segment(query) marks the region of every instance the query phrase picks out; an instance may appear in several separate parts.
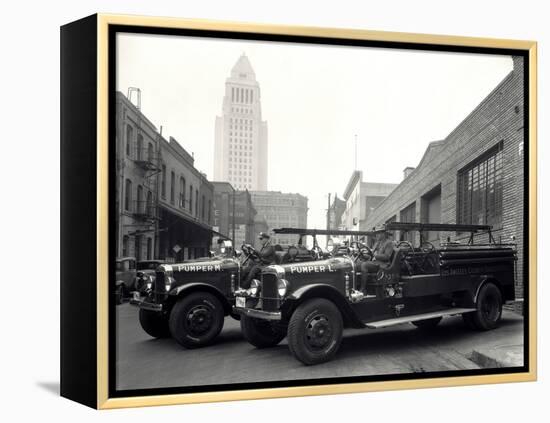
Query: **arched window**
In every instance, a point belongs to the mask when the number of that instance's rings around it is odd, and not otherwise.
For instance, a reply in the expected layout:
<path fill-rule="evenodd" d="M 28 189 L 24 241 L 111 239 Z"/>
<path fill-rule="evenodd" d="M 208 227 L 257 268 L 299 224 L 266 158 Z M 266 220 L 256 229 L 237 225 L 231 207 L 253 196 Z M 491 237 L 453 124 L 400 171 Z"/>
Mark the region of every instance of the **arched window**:
<path fill-rule="evenodd" d="M 206 196 L 202 195 L 201 202 L 201 219 L 204 220 L 205 218 L 205 197 Z"/>
<path fill-rule="evenodd" d="M 126 127 L 126 155 L 129 156 L 131 155 L 131 145 L 133 138 L 133 128 L 132 126 L 128 124 Z"/>
<path fill-rule="evenodd" d="M 138 161 L 141 160 L 142 160 L 143 146 L 143 136 L 140 134 L 138 134 L 137 139 L 137 152 L 136 156 Z"/>
<path fill-rule="evenodd" d="M 129 236 L 125 235 L 124 237 L 123 235 L 122 250 L 122 255 L 123 257 L 127 257 L 129 253 L 128 249 L 129 247 Z"/>
<path fill-rule="evenodd" d="M 189 190 L 189 212 L 192 213 L 193 209 L 193 187 L 194 186 L 190 185 Z"/>
<path fill-rule="evenodd" d="M 132 196 L 131 192 L 132 188 L 132 184 L 131 180 L 127 179 L 126 178 L 125 185 L 125 191 L 124 196 L 125 194 L 124 208 L 126 211 L 130 211 L 130 205 Z"/>

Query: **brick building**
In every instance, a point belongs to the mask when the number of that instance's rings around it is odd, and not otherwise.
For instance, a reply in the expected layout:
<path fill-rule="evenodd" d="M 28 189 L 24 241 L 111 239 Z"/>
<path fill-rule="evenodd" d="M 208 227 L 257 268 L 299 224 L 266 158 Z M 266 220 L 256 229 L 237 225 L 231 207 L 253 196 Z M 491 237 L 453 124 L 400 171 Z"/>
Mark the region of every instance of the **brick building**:
<path fill-rule="evenodd" d="M 279 191 L 251 191 L 252 201 L 254 207 L 259 215 L 265 219 L 269 230 L 284 227 L 307 228 L 308 198 L 299 194 L 287 193 L 283 193 Z M 271 239 L 273 244 L 280 244 L 283 246 L 295 244 L 297 240 L 296 235 L 273 235 Z"/>
<path fill-rule="evenodd" d="M 159 259 L 170 261 L 178 261 L 206 255 L 208 251 L 212 234 L 212 215 L 213 187 L 206 177 L 194 167 L 194 158 L 173 138 L 166 140 L 141 111 L 121 93 L 116 93 L 116 189 L 115 202 L 116 214 L 115 227 L 117 232 L 116 241 L 116 257 L 133 256 L 138 260 Z"/>
<path fill-rule="evenodd" d="M 368 230 L 367 220 L 372 212 L 393 190 L 398 184 L 386 183 L 363 182 L 363 172 L 355 170 L 352 174 L 344 192 L 345 208 L 341 216 L 340 228 L 348 230 Z"/>
<path fill-rule="evenodd" d="M 115 201 L 116 215 L 115 219 L 116 237 L 116 253 L 117 257 L 135 256 L 137 260 L 156 258 L 158 218 L 158 173 L 160 166 L 160 159 L 159 135 L 155 126 L 121 93 L 117 91 L 116 102 L 116 190 Z"/>
<path fill-rule="evenodd" d="M 523 58 L 513 57 L 513 69 L 501 82 L 445 139 L 430 143 L 417 168 L 405 168 L 405 179 L 371 212 L 366 221 L 366 227 L 372 227 L 390 221 L 442 223 L 488 224 L 493 226 L 493 235 L 497 241 L 511 242 L 514 237 L 518 247 L 516 298 L 523 298 L 523 237 L 524 167 L 523 155 L 524 135 L 524 87 Z M 437 233 L 425 234 L 434 245 L 448 238 L 464 242 L 469 234 Z M 476 241 L 487 242 L 487 235 L 481 235 Z M 403 238 L 404 234 L 397 234 L 397 238 Z"/>
<path fill-rule="evenodd" d="M 342 216 L 346 208 L 346 202 L 338 197 L 336 193 L 332 201 L 333 202 L 329 202 L 329 206 L 327 212 L 327 229 L 339 229 L 342 227 L 341 224 Z"/>

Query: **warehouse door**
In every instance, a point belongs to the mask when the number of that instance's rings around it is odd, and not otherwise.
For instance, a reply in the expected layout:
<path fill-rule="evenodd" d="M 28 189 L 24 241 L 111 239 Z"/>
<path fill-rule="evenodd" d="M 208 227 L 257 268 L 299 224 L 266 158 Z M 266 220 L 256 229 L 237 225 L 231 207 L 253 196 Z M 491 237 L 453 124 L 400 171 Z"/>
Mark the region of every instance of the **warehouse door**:
<path fill-rule="evenodd" d="M 441 223 L 441 186 L 439 185 L 423 196 L 422 195 L 421 209 L 422 207 L 421 213 L 422 223 Z M 439 232 L 435 231 L 430 231 L 424 234 L 425 239 L 435 245 L 436 247 L 439 246 Z"/>

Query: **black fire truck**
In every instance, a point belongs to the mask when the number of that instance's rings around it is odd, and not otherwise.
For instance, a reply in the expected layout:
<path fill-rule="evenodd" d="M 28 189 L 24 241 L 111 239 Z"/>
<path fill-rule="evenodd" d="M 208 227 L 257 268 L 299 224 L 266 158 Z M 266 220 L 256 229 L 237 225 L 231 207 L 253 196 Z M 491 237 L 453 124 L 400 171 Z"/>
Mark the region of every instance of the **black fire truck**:
<path fill-rule="evenodd" d="M 276 345 L 287 335 L 289 349 L 298 360 L 308 365 L 330 361 L 339 349 L 344 328 L 365 328 L 376 329 L 410 322 L 424 330 L 435 327 L 445 316 L 462 315 L 466 324 L 473 329 L 488 330 L 498 327 L 501 316 L 503 303 L 514 300 L 516 249 L 514 244 L 496 243 L 492 235 L 490 226 L 481 225 L 404 223 L 393 222 L 367 233 L 356 232 L 352 239 L 341 245 L 334 245 L 329 256 L 317 261 L 272 265 L 263 269 L 259 285 L 253 290 L 241 290 L 236 293 L 234 312 L 241 315 L 241 327 L 246 340 L 260 348 Z M 361 263 L 372 260 L 373 252 L 359 237 L 366 235 L 373 237 L 379 232 L 419 233 L 417 245 L 407 241 L 395 242 L 389 261 L 381 265 L 375 274 L 361 274 Z M 429 231 L 452 232 L 466 235 L 466 243 L 453 242 L 448 238 L 437 247 L 424 239 Z M 333 236 L 342 231 L 313 230 L 282 228 L 278 233 L 296 233 Z M 482 235 L 488 240 L 484 243 L 475 243 L 474 239 Z"/>

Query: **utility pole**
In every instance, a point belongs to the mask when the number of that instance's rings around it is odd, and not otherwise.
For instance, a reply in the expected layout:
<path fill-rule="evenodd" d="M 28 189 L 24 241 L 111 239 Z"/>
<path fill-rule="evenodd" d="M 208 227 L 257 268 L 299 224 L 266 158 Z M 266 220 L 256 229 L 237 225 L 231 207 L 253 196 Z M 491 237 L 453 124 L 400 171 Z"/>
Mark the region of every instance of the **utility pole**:
<path fill-rule="evenodd" d="M 328 195 L 328 199 L 327 216 L 327 226 L 326 224 L 327 230 L 330 230 L 330 216 L 331 198 L 331 193 L 329 193 Z"/>

